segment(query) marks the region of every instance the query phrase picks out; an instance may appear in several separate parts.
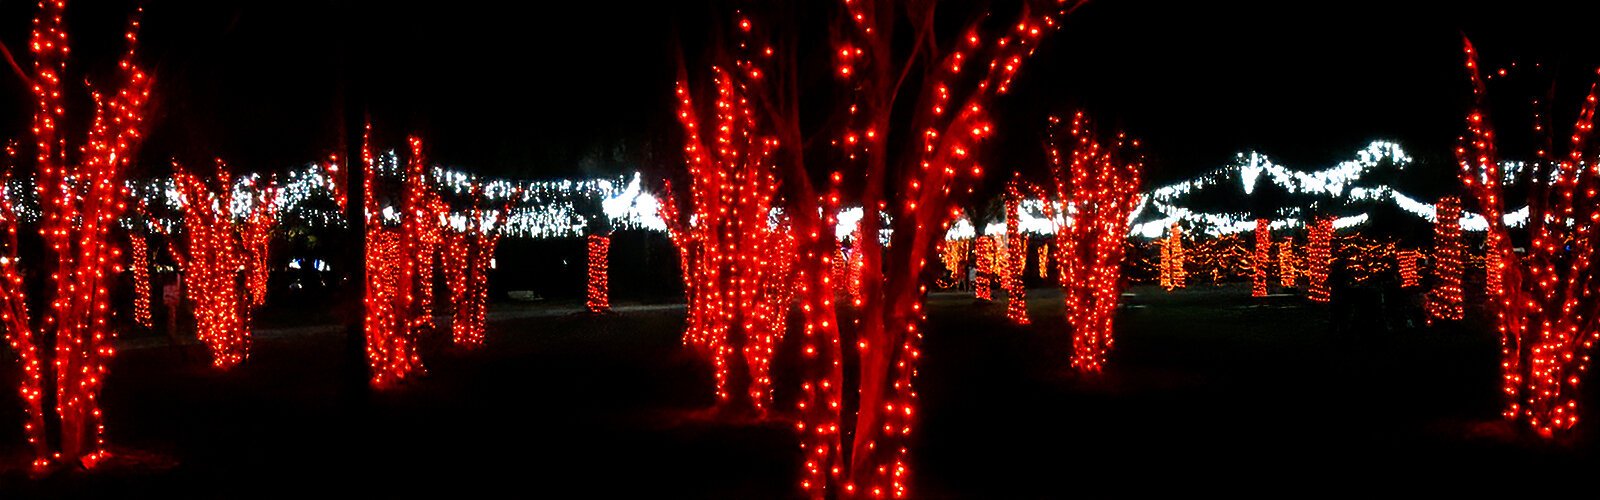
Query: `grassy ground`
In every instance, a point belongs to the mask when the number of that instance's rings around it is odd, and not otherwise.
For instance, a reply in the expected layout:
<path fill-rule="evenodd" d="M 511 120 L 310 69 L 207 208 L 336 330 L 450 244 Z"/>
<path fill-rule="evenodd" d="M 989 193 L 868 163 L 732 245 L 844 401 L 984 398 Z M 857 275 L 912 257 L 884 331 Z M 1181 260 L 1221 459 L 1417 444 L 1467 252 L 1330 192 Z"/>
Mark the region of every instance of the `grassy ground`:
<path fill-rule="evenodd" d="M 1518 435 L 1497 421 L 1496 342 L 1487 332 L 1456 326 L 1397 332 L 1332 333 L 1326 311 L 1296 298 L 1251 299 L 1243 288 L 1203 288 L 1170 293 L 1136 286 L 1118 318 L 1116 349 L 1106 374 L 1081 378 L 1065 367 L 1071 343 L 1062 324 L 1059 295 L 1032 290 L 1032 327 L 1006 325 L 1002 303 L 977 303 L 962 294 L 935 294 L 918 385 L 922 400 L 913 454 L 914 492 L 925 497 L 1018 498 L 1089 497 L 1212 491 L 1279 497 L 1325 492 L 1477 492 L 1543 477 L 1595 492 L 1593 424 L 1568 443 L 1550 446 Z M 246 497 L 351 494 L 365 498 L 450 493 L 452 498 L 570 492 L 559 497 L 776 498 L 795 494 L 799 463 L 796 436 L 782 415 L 767 423 L 729 423 L 709 417 L 711 378 L 707 364 L 678 346 L 683 311 L 675 307 L 637 306 L 601 318 L 569 313 L 571 305 L 502 307 L 483 350 L 463 353 L 430 338 L 425 357 L 431 374 L 412 385 L 378 393 L 367 391 L 345 335 L 323 330 L 263 336 L 244 366 L 222 374 L 157 342 L 126 350 L 115 360 L 105 396 L 110 440 L 121 459 L 100 471 L 30 480 L 20 466 L 26 462 L 17 404 L 0 404 L 0 497 L 74 495 Z M 779 366 L 779 408 L 793 408 L 795 379 Z M 6 361 L 0 383 L 13 388 L 16 369 Z"/>

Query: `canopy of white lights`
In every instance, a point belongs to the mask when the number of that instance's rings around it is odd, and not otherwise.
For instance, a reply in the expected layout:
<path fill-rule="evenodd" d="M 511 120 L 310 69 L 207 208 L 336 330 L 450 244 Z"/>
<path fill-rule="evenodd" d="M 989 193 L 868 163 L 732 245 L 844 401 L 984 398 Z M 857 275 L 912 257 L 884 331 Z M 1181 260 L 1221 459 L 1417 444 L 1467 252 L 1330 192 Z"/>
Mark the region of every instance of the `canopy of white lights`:
<path fill-rule="evenodd" d="M 1246 212 L 1209 212 L 1192 209 L 1191 199 L 1203 193 L 1234 199 L 1249 199 L 1267 182 L 1333 213 L 1349 213 L 1335 220 L 1335 228 L 1355 227 L 1369 221 L 1369 213 L 1349 208 L 1387 203 L 1428 222 L 1435 219 L 1435 207 L 1387 186 L 1363 181 L 1381 169 L 1403 170 L 1414 161 L 1396 143 L 1377 141 L 1356 152 L 1354 158 L 1321 170 L 1303 171 L 1276 164 L 1268 156 L 1254 152 L 1238 154 L 1232 163 L 1194 178 L 1145 191 L 1130 220 L 1133 237 L 1159 238 L 1173 222 L 1184 225 L 1188 231 L 1224 235 L 1255 230 L 1256 219 Z M 659 202 L 644 186 L 640 173 L 616 177 L 578 180 L 561 179 L 540 181 L 488 179 L 438 165 L 432 172 L 443 193 L 467 197 L 477 183 L 485 200 L 504 203 L 516 196 L 504 226 L 495 229 L 515 238 L 555 238 L 583 236 L 601 217 L 610 229 L 667 230 L 658 214 Z M 278 184 L 277 205 L 298 223 L 314 227 L 339 227 L 345 224 L 334 203 L 335 184 L 326 164 L 314 163 L 289 171 Z M 186 205 L 169 178 L 130 182 L 130 192 L 146 207 L 180 210 Z M 1023 233 L 1051 234 L 1071 216 L 1071 207 L 1055 206 L 1056 221 L 1044 217 L 1046 200 L 1023 200 L 1019 220 Z M 258 174 L 237 177 L 232 197 L 236 215 L 246 216 L 266 184 Z M 24 181 L 14 180 L 1 192 L 26 219 L 36 219 L 34 196 Z M 1306 217 L 1300 207 L 1283 207 L 1269 220 L 1273 230 L 1303 226 Z M 842 240 L 854 233 L 862 211 L 857 207 L 841 211 L 836 233 Z M 966 239 L 979 233 L 965 216 L 952 223 L 946 239 Z M 399 159 L 393 152 L 379 156 L 377 164 L 379 175 L 397 176 L 400 170 Z M 1487 225 L 1482 215 L 1464 211 L 1461 223 L 1464 231 L 1484 231 Z M 1527 206 L 1504 215 L 1507 223 L 1518 227 L 1527 221 Z M 985 225 L 983 235 L 1004 234 L 1004 220 Z M 465 228 L 467 213 L 451 213 L 446 223 Z M 1507 163 L 1504 170 L 1509 180 L 1524 168 L 1521 163 Z M 145 222 L 171 228 L 176 220 L 153 218 Z M 484 216 L 489 220 L 498 219 L 498 210 L 490 208 Z M 386 218 L 398 217 L 388 206 L 383 211 Z"/>

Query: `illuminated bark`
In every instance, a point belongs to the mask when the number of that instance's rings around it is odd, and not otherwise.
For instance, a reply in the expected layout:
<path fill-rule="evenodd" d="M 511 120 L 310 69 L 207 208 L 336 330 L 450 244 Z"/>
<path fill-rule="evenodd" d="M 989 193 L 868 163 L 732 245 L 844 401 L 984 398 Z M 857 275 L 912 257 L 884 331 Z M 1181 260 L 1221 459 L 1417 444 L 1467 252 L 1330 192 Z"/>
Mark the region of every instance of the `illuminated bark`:
<path fill-rule="evenodd" d="M 1510 229 L 1504 218 L 1505 194 L 1494 132 L 1485 115 L 1486 95 L 1474 49 L 1469 41 L 1464 43 L 1466 64 L 1474 89 L 1475 109 L 1468 115 L 1466 142 L 1457 148 L 1461 180 L 1487 222 L 1486 259 L 1492 269 L 1498 269 L 1502 293 L 1489 301 L 1502 337 L 1502 389 L 1505 399 L 1503 415 L 1548 438 L 1568 433 L 1579 421 L 1582 377 L 1588 370 L 1594 345 L 1600 338 L 1600 302 L 1593 295 L 1600 282 L 1593 264 L 1597 254 L 1596 227 L 1600 222 L 1600 174 L 1595 170 L 1596 154 L 1592 141 L 1598 89 L 1592 85 L 1581 106 L 1569 140 L 1567 154 L 1558 156 L 1551 150 L 1537 162 L 1530 162 L 1527 229 L 1529 240 L 1525 256 L 1517 254 L 1510 240 Z"/>
<path fill-rule="evenodd" d="M 125 34 L 128 46 L 118 65 L 117 82 L 106 92 L 93 92 L 92 117 L 83 143 L 71 146 L 64 136 L 67 104 L 62 101 L 68 54 L 67 35 L 62 24 L 66 1 L 40 1 L 29 44 L 35 58 L 31 84 L 35 105 L 32 128 L 36 148 L 35 181 L 41 209 L 38 233 L 43 242 L 37 263 L 19 263 L 19 217 L 13 200 L 6 198 L 0 224 L 6 234 L 4 253 L 0 258 L 0 315 L 9 344 L 19 357 L 26 437 L 35 454 L 34 468 L 46 468 L 53 462 L 93 467 L 105 454 L 103 418 L 99 403 L 115 334 L 108 324 L 111 279 L 120 271 L 121 249 L 111 243 L 110 232 L 126 207 L 125 171 L 133 151 L 143 139 L 143 117 L 152 81 L 133 60 L 139 23 L 136 15 Z M 30 287 L 26 280 L 48 280 L 43 286 Z M 24 276 L 23 265 L 41 272 Z M 48 304 L 34 312 L 32 304 Z M 45 293 L 45 297 L 30 297 L 30 293 Z"/>

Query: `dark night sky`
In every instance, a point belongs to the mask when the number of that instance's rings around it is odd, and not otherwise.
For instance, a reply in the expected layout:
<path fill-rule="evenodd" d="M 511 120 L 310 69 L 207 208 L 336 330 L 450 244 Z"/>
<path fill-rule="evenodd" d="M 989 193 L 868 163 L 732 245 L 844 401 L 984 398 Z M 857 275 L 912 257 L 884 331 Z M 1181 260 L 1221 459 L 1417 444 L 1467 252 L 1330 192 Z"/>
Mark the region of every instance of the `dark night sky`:
<path fill-rule="evenodd" d="M 324 155 L 338 147 L 342 99 L 365 101 L 380 130 L 394 135 L 416 130 L 428 139 L 435 158 L 471 170 L 523 178 L 619 172 L 641 162 L 652 168 L 675 165 L 675 157 L 644 154 L 676 139 L 669 103 L 677 33 L 702 31 L 708 0 L 673 2 L 565 2 L 560 12 L 498 2 L 456 1 L 416 7 L 399 2 L 320 1 L 260 2 L 160 1 L 147 7 L 144 58 L 158 77 L 156 121 L 142 159 L 155 166 L 172 155 L 192 162 L 219 154 L 243 170 L 274 170 Z M 1398 140 L 1417 155 L 1446 159 L 1465 112 L 1467 86 L 1460 68 L 1459 34 L 1471 34 L 1491 66 L 1537 60 L 1558 71 L 1563 89 L 1581 93 L 1600 58 L 1600 45 L 1579 36 L 1593 30 L 1594 11 L 1578 12 L 1560 2 L 1508 2 L 1492 7 L 1427 11 L 1394 2 L 1174 2 L 1124 0 L 1095 2 L 1076 13 L 1025 68 L 1013 95 L 1004 100 L 996 163 L 1025 163 L 1036 157 L 1043 114 L 1081 107 L 1146 141 L 1152 183 L 1171 180 L 1221 165 L 1236 151 L 1254 147 L 1294 166 L 1322 166 L 1347 157 L 1375 137 Z M 107 63 L 130 2 L 98 1 L 75 4 L 70 22 L 80 63 Z M 0 132 L 13 137 L 27 126 L 27 96 L 14 74 L 0 80 Z M 0 40 L 22 58 L 33 2 L 0 2 Z M 1506 118 L 1501 129 L 1527 126 L 1517 114 Z M 1574 97 L 1557 102 L 1557 111 L 1577 105 Z M 1505 92 L 1518 100 L 1532 94 Z"/>

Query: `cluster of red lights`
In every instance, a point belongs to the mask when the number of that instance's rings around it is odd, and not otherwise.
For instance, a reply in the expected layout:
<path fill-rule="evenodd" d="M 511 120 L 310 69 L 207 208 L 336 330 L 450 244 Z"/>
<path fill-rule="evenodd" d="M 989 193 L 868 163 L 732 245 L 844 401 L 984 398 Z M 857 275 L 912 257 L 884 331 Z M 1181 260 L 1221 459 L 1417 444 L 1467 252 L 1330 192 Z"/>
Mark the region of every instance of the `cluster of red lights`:
<path fill-rule="evenodd" d="M 1397 253 L 1396 255 L 1398 271 L 1402 282 L 1401 284 L 1402 288 L 1413 288 L 1421 285 L 1421 279 L 1417 263 L 1419 256 L 1415 250 L 1405 250 Z"/>
<path fill-rule="evenodd" d="M 1462 282 L 1465 252 L 1460 225 L 1461 209 L 1459 197 L 1444 197 L 1438 201 L 1435 226 L 1433 271 L 1434 275 L 1434 285 L 1427 298 L 1427 309 L 1430 319 L 1461 320 L 1464 315 L 1464 304 Z"/>
<path fill-rule="evenodd" d="M 996 272 L 996 265 L 997 251 L 994 239 L 988 236 L 981 236 L 976 239 L 975 262 L 976 271 L 973 281 L 974 296 L 978 299 L 987 301 L 992 299 L 992 279 Z"/>
<path fill-rule="evenodd" d="M 608 272 L 608 260 L 611 242 L 609 235 L 589 234 L 586 239 L 587 243 L 587 283 L 586 306 L 587 311 L 591 313 L 604 313 L 610 311 Z"/>
<path fill-rule="evenodd" d="M 215 186 L 175 165 L 174 183 L 185 200 L 183 216 L 186 247 L 180 250 L 174 242 L 171 254 L 182 271 L 183 289 L 193 307 L 197 337 L 209 349 L 213 366 L 226 370 L 242 362 L 248 355 L 250 340 L 250 311 L 245 288 L 238 275 L 251 264 L 234 223 L 235 215 L 229 200 L 232 178 L 219 160 Z"/>
<path fill-rule="evenodd" d="M 29 44 L 34 60 L 30 86 L 36 102 L 31 130 L 37 150 L 35 184 L 40 205 L 40 236 L 44 242 L 41 267 L 53 271 L 33 278 L 50 280 L 35 287 L 25 283 L 18 254 L 19 212 L 6 200 L 0 223 L 7 235 L 0 264 L 0 322 L 23 370 L 19 391 L 24 401 L 26 437 L 35 454 L 34 467 L 42 470 L 54 462 L 92 467 L 105 456 L 103 419 L 99 402 L 115 333 L 108 325 L 111 280 L 120 272 L 121 251 L 109 236 L 126 207 L 125 170 L 134 151 L 143 138 L 143 110 L 149 98 L 150 79 L 133 60 L 139 22 L 136 15 L 125 34 L 128 48 L 120 60 L 116 83 L 90 93 L 93 103 L 84 143 L 72 146 L 64 136 L 67 106 L 64 100 L 69 48 L 63 23 L 65 0 L 40 1 Z M 33 289 L 50 296 L 29 297 Z M 48 304 L 34 312 L 32 304 Z M 44 408 L 47 400 L 55 407 Z"/>
<path fill-rule="evenodd" d="M 968 239 L 942 241 L 938 244 L 937 251 L 948 274 L 940 277 L 937 283 L 940 288 L 952 288 L 965 279 L 965 260 L 972 248 L 973 240 Z"/>
<path fill-rule="evenodd" d="M 142 327 L 149 328 L 153 327 L 153 321 L 151 311 L 151 293 L 150 274 L 151 258 L 146 237 L 142 234 L 130 232 L 129 236 L 131 245 L 130 266 L 134 283 L 134 315 L 136 323 Z"/>
<path fill-rule="evenodd" d="M 1566 156 L 1553 158 L 1541 151 L 1541 156 L 1555 164 L 1547 170 L 1537 169 L 1529 192 L 1528 243 L 1525 257 L 1516 254 L 1503 218 L 1505 197 L 1494 134 L 1485 116 L 1485 89 L 1471 42 L 1465 43 L 1466 61 L 1476 97 L 1476 109 L 1468 116 L 1469 135 L 1457 152 L 1461 167 L 1460 178 L 1488 222 L 1486 263 L 1492 281 L 1498 281 L 1500 289 L 1491 299 L 1501 334 L 1502 354 L 1502 388 L 1506 401 L 1503 416 L 1522 423 L 1543 436 L 1551 437 L 1571 430 L 1578 423 L 1582 376 L 1588 371 L 1595 342 L 1600 341 L 1600 302 L 1592 296 L 1600 284 L 1593 262 L 1599 244 L 1595 231 L 1600 223 L 1600 199 L 1591 154 L 1598 91 L 1593 85 L 1579 111 Z"/>
<path fill-rule="evenodd" d="M 1182 230 L 1178 223 L 1173 223 L 1169 229 L 1168 236 L 1160 241 L 1160 272 L 1159 281 L 1161 286 L 1168 291 L 1185 287 L 1187 274 L 1185 267 L 1185 261 Z"/>
<path fill-rule="evenodd" d="M 1331 298 L 1331 286 L 1329 276 L 1332 264 L 1332 241 L 1334 230 L 1331 217 L 1317 217 L 1308 229 L 1305 265 L 1307 280 L 1307 298 L 1315 302 L 1329 302 Z"/>
<path fill-rule="evenodd" d="M 1267 219 L 1258 218 L 1256 221 L 1253 265 L 1252 296 L 1257 297 L 1264 297 L 1268 294 L 1269 279 L 1268 266 L 1271 259 L 1270 251 L 1272 246 L 1270 224 Z"/>
<path fill-rule="evenodd" d="M 1286 288 L 1292 288 L 1296 286 L 1298 274 L 1293 247 L 1293 237 L 1287 237 L 1280 243 L 1278 258 L 1280 285 Z"/>
<path fill-rule="evenodd" d="M 679 121 L 686 135 L 684 148 L 689 184 L 682 208 L 671 198 L 661 208 L 673 241 L 680 251 L 689 309 L 684 343 L 702 349 L 714 362 L 717 401 L 726 408 L 764 413 L 771 403 L 770 359 L 785 332 L 791 299 L 792 252 L 774 250 L 792 241 L 786 229 L 771 222 L 779 184 L 773 157 L 781 143 L 772 133 L 773 125 L 763 118 L 750 98 L 762 80 L 760 67 L 744 53 L 734 56 L 733 69 L 716 67 L 711 70 L 710 108 L 697 108 L 685 74 L 681 74 L 675 93 L 679 100 Z M 747 19 L 741 21 L 741 31 L 748 33 L 752 27 Z"/>
<path fill-rule="evenodd" d="M 1048 243 L 1041 243 L 1037 250 L 1037 268 L 1038 276 L 1042 279 L 1048 278 L 1048 274 L 1050 259 L 1050 248 Z"/>
<path fill-rule="evenodd" d="M 1017 181 L 1014 180 L 1007 185 L 1004 202 L 1006 214 L 1005 263 L 1005 276 L 1004 287 L 1007 293 L 1007 319 L 1014 324 L 1025 325 L 1030 324 L 1026 308 L 1024 279 L 1025 265 L 1027 258 L 1027 239 L 1020 231 L 1019 213 L 1022 194 Z"/>
<path fill-rule="evenodd" d="M 1059 278 L 1066 298 L 1066 318 L 1073 331 L 1072 367 L 1083 372 L 1100 372 L 1114 343 L 1112 321 L 1119 300 L 1122 263 L 1128 229 L 1129 215 L 1136 205 L 1142 163 L 1131 149 L 1139 147 L 1137 140 L 1128 145 L 1124 134 L 1119 134 L 1113 143 L 1103 144 L 1095 138 L 1083 113 L 1079 111 L 1070 122 L 1069 135 L 1059 143 L 1056 132 L 1061 120 L 1051 117 L 1049 158 L 1058 196 L 1070 210 L 1071 222 L 1057 232 L 1057 240 L 1063 272 Z M 1069 157 L 1063 158 L 1061 151 L 1069 149 Z"/>
<path fill-rule="evenodd" d="M 364 331 L 366 338 L 366 349 L 372 384 L 378 387 L 388 386 L 425 371 L 418 348 L 418 336 L 423 329 L 432 326 L 431 312 L 424 308 L 420 288 L 431 288 L 431 280 L 419 283 L 419 267 L 430 267 L 431 259 L 422 258 L 425 245 L 422 235 L 431 229 L 438 232 L 438 204 L 429 203 L 431 189 L 422 155 L 422 141 L 415 137 L 409 138 L 409 149 L 402 185 L 403 203 L 399 205 L 400 227 L 386 227 L 375 189 L 378 183 L 376 166 L 370 150 L 370 124 L 363 140 L 365 243 L 365 264 L 366 278 Z"/>
<path fill-rule="evenodd" d="M 973 22 L 952 45 L 938 42 L 932 29 L 932 4 L 911 6 L 912 15 L 901 15 L 902 6 L 886 1 L 846 0 L 832 49 L 838 56 L 835 74 L 852 96 L 843 128 L 834 142 L 846 161 L 820 163 L 861 168 L 849 178 L 862 181 L 852 199 L 864 207 L 863 227 L 884 227 L 881 211 L 889 216 L 889 251 L 875 238 L 863 238 L 864 274 L 861 312 L 853 321 L 856 355 L 844 356 L 833 286 L 824 277 L 833 257 L 832 229 L 844 195 L 844 171 L 831 171 L 828 192 L 818 195 L 803 175 L 794 175 L 797 195 L 790 199 L 796 232 L 801 237 L 800 291 L 805 319 L 805 375 L 800 424 L 805 473 L 800 483 L 807 497 L 907 497 L 909 480 L 908 443 L 917 395 L 912 387 L 918 358 L 925 289 L 920 280 L 930 254 L 956 214 L 952 192 L 969 193 L 971 180 L 982 176 L 983 169 L 975 163 L 977 149 L 992 133 L 987 107 L 994 96 L 1003 93 L 1042 35 L 1057 26 L 1054 12 L 1042 16 L 1026 8 L 1006 34 L 990 38 L 982 34 L 987 23 Z M 902 19 L 917 24 L 908 30 L 927 34 L 932 56 L 913 54 L 897 62 L 891 34 Z M 919 95 L 927 98 L 903 127 L 894 123 L 895 95 Z M 920 92 L 902 92 L 895 81 L 925 60 L 930 62 Z M 889 137 L 910 137 L 920 148 L 902 148 L 884 144 Z M 775 98 L 780 109 L 797 110 L 793 93 L 780 93 Z M 853 362 L 855 392 L 845 391 L 844 362 Z M 891 190 L 884 185 L 887 179 L 901 179 L 904 185 Z M 799 140 L 806 135 L 790 128 L 781 135 Z M 890 151 L 911 153 L 891 163 Z M 897 193 L 894 201 L 884 198 L 887 192 Z M 796 150 L 794 167 L 803 165 Z"/>
<path fill-rule="evenodd" d="M 510 204 L 498 212 L 498 217 L 491 223 L 477 204 L 481 194 L 481 186 L 475 183 L 471 191 L 475 200 L 464 225 L 459 231 L 449 231 L 444 234 L 439 258 L 451 299 L 453 315 L 451 324 L 452 344 L 468 348 L 474 348 L 482 345 L 485 339 L 485 319 L 489 289 L 487 285 L 488 273 L 494 258 L 494 250 L 500 238 L 495 228 L 501 227 L 508 216 Z"/>
<path fill-rule="evenodd" d="M 250 294 L 249 299 L 251 305 L 257 307 L 265 304 L 271 268 L 270 259 L 270 252 L 273 233 L 276 227 L 279 208 L 276 186 L 269 185 L 258 191 L 260 197 L 250 213 L 241 224 L 239 235 L 248 262 L 247 287 Z"/>

